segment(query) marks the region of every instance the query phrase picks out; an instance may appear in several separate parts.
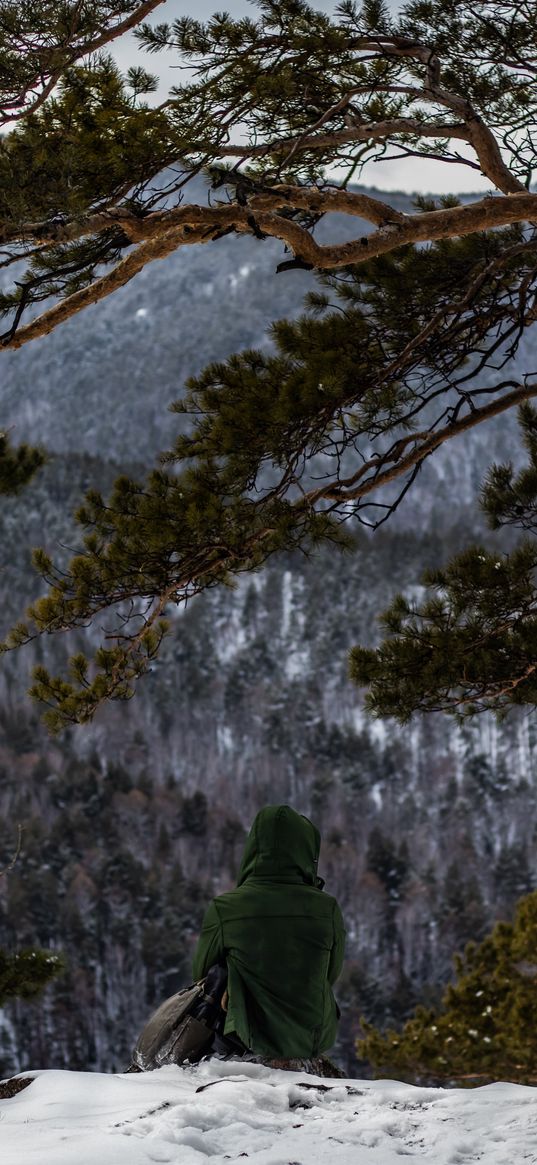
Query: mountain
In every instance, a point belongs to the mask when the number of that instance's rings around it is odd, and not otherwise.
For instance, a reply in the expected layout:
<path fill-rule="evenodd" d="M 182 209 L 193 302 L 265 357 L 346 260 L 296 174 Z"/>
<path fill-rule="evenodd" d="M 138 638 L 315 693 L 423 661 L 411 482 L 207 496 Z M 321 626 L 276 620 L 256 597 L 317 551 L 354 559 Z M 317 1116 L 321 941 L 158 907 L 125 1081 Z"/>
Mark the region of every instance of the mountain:
<path fill-rule="evenodd" d="M 341 558 L 327 548 L 313 560 L 297 555 L 271 560 L 262 572 L 243 579 L 237 588 L 209 590 L 175 618 L 161 658 L 141 684 L 133 703 L 109 705 L 91 724 L 50 741 L 23 693 L 31 660 L 63 664 L 65 641 L 39 642 L 3 661 L 0 695 L 0 869 L 10 863 L 19 821 L 24 825 L 22 853 L 13 871 L 0 882 L 0 943 L 12 948 L 32 944 L 63 949 L 70 969 L 36 1004 L 16 1003 L 5 1009 L 0 1034 L 0 1071 L 9 1072 L 35 1065 L 105 1070 L 124 1066 L 137 1032 L 151 1007 L 189 979 L 192 950 L 207 899 L 233 885 L 246 829 L 262 804 L 287 801 L 319 823 L 323 838 L 320 872 L 341 903 L 348 932 L 347 963 L 337 990 L 343 1016 L 337 1059 L 351 1075 L 359 1070 L 352 1047 L 361 1013 L 377 1021 L 402 1018 L 421 997 L 434 998 L 450 974 L 452 951 L 486 932 L 493 918 L 507 916 L 517 897 L 535 887 L 537 812 L 534 787 L 536 735 L 528 716 L 514 716 L 502 728 L 486 716 L 460 730 L 443 717 L 419 719 L 404 731 L 389 722 L 367 722 L 345 672 L 349 645 L 375 637 L 375 617 L 396 588 L 415 585 L 417 562 L 438 561 L 473 530 L 458 517 L 451 529 L 390 530 L 360 536 L 355 553 Z M 89 474 L 110 474 L 112 466 L 73 456 L 57 458 L 26 492 L 0 511 L 0 533 L 15 549 L 3 572 L 3 611 L 8 623 L 29 590 L 27 554 L 42 529 L 57 538 L 59 516 Z M 29 541 L 14 537 L 29 517 Z"/>
<path fill-rule="evenodd" d="M 154 1004 L 190 979 L 190 957 L 208 897 L 233 885 L 246 828 L 261 804 L 287 801 L 319 823 L 324 838 L 320 871 L 341 903 L 348 931 L 347 963 L 338 990 L 343 1016 L 336 1058 L 349 1074 L 364 1070 L 353 1054 L 360 1013 L 377 1022 L 402 1019 L 419 999 L 435 1000 L 450 974 L 452 952 L 487 931 L 493 918 L 507 917 L 517 897 L 534 888 L 537 851 L 536 732 L 530 715 L 513 715 L 502 727 L 487 716 L 461 728 L 442 716 L 418 719 L 405 730 L 389 722 L 366 722 L 358 693 L 347 680 L 347 651 L 354 642 L 375 642 L 377 616 L 397 590 L 415 588 L 423 566 L 438 564 L 476 534 L 497 545 L 498 535 L 484 534 L 474 505 L 479 482 L 488 460 L 512 455 L 514 424 L 502 418 L 441 451 L 428 463 L 393 521 L 372 535 L 360 530 L 353 555 L 281 556 L 231 589 L 209 590 L 176 615 L 161 657 L 131 703 L 111 705 L 88 726 L 49 740 L 24 694 L 33 661 L 62 666 L 67 652 L 85 646 L 85 635 L 36 642 L 20 653 L 3 657 L 0 672 L 0 870 L 9 865 L 20 823 L 24 826 L 22 852 L 10 875 L 0 879 L 0 943 L 10 948 L 33 943 L 66 951 L 69 970 L 36 1005 L 13 1003 L 0 1014 L 0 1072 L 50 1066 L 107 1071 L 124 1065 L 139 1027 Z M 213 247 L 185 250 L 149 267 L 123 290 L 75 318 L 49 337 L 3 356 L 3 417 L 18 439 L 42 440 L 56 455 L 24 493 L 1 504 L 1 635 L 39 589 L 30 567 L 30 547 L 40 544 L 60 559 L 75 537 L 69 515 L 89 485 L 107 490 L 120 468 L 139 475 L 162 448 L 170 446 L 178 419 L 165 411 L 188 375 L 241 345 L 265 345 L 269 320 L 299 311 L 310 276 L 302 272 L 274 275 L 278 247 L 254 240 L 225 238 Z"/>
<path fill-rule="evenodd" d="M 299 270 L 276 274 L 276 266 L 285 253 L 278 241 L 228 236 L 215 243 L 182 248 L 163 261 L 152 262 L 135 279 L 109 297 L 79 313 L 49 335 L 1 356 L 1 418 L 3 427 L 13 429 L 14 439 L 41 441 L 53 452 L 84 452 L 123 464 L 139 459 L 150 465 L 162 449 L 170 448 L 182 419 L 167 412 L 170 403 L 181 396 L 186 377 L 198 374 L 205 365 L 242 348 L 268 346 L 268 326 L 275 319 L 296 315 L 301 310 L 305 293 L 317 285 L 311 273 Z M 505 417 L 486 426 L 485 435 L 473 432 L 466 444 L 471 457 L 462 458 L 446 449 L 427 469 L 423 493 L 437 486 L 441 467 L 456 460 L 458 477 L 464 461 L 464 499 L 473 500 L 481 472 L 491 455 L 503 457 L 508 447 Z M 343 215 L 331 215 L 317 226 L 318 240 L 339 242 L 371 229 L 371 225 Z M 535 340 L 521 358 L 521 367 L 537 367 L 537 345 Z M 395 193 L 389 197 L 396 210 L 412 211 L 410 196 Z M 198 182 L 187 195 L 193 201 L 206 201 L 206 193 Z M 357 187 L 372 196 L 380 192 Z M 514 428 L 506 424 L 509 437 Z"/>

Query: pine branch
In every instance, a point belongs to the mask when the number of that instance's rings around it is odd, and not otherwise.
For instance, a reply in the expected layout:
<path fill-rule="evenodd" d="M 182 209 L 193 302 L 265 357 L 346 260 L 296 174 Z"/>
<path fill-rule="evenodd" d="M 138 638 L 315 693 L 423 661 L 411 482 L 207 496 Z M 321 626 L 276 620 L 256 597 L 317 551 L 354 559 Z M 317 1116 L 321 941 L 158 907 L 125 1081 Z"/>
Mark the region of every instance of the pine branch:
<path fill-rule="evenodd" d="M 243 352 L 202 372 L 177 410 L 191 413 L 191 427 L 166 457 L 175 468 L 153 472 L 142 484 L 119 479 L 108 502 L 91 493 L 77 516 L 85 532 L 83 549 L 62 573 L 41 553 L 35 562 L 49 589 L 3 646 L 16 647 L 35 635 L 86 626 L 106 610 L 112 617 L 93 661 L 73 656 L 66 679 L 37 670 L 33 695 L 49 704 L 50 726 L 89 719 L 106 698 L 128 698 L 159 649 L 166 607 L 257 567 L 278 550 L 310 549 L 323 540 L 348 543 L 342 525 L 350 516 L 376 527 L 397 508 L 425 462 L 443 443 L 536 395 L 535 377 L 502 372 L 537 315 L 537 196 L 530 185 L 537 157 L 531 135 L 537 113 L 533 30 L 524 0 L 514 0 L 506 22 L 503 0 L 475 0 L 472 11 L 437 0 L 411 0 L 396 21 L 375 4 L 341 7 L 333 19 L 297 0 L 260 4 L 257 20 L 234 20 L 226 13 L 205 24 L 188 17 L 139 32 L 148 50 L 171 47 L 192 78 L 154 109 L 139 100 L 154 84 L 144 69 L 124 76 L 105 54 L 83 62 L 77 55 L 158 5 L 106 6 L 101 25 L 90 1 L 60 8 L 68 24 L 58 25 L 56 4 L 32 12 L 32 33 L 21 62 L 13 50 L 20 14 L 4 5 L 14 23 L 0 33 L 0 60 L 13 82 L 6 110 L 33 102 L 31 84 L 44 33 L 59 54 L 39 64 L 38 108 L 0 141 L 0 235 L 5 269 L 21 259 L 27 268 L 0 297 L 6 329 L 0 343 L 7 350 L 37 339 L 130 281 L 148 264 L 186 246 L 238 235 L 278 239 L 285 254 L 277 269 L 310 268 L 338 301 L 334 310 L 317 296 L 317 315 L 273 325 L 274 352 Z M 404 718 L 414 707 L 467 706 L 469 693 L 483 706 L 535 701 L 532 556 L 527 549 L 497 566 L 472 554 L 434 584 L 447 592 L 416 614 L 396 605 L 387 622 L 403 640 L 400 658 L 356 656 L 357 666 L 379 681 L 379 696 Z M 449 166 L 461 160 L 456 141 L 468 147 L 467 165 L 487 175 L 494 193 L 464 205 L 448 194 L 437 202 L 418 197 L 414 214 L 402 214 L 393 203 L 348 188 L 367 160 L 407 154 L 434 157 Z M 487 496 L 496 522 L 535 524 L 537 471 L 532 464 L 520 480 L 499 466 Z M 209 206 L 184 204 L 185 187 L 199 173 L 212 183 Z M 346 214 L 356 226 L 344 244 L 330 240 L 330 214 Z M 328 468 L 320 484 L 307 475 L 320 455 Z M 328 229 L 321 243 L 314 229 L 323 216 Z M 341 181 L 326 182 L 326 171 L 344 173 Z M 161 178 L 169 165 L 178 171 L 169 183 Z M 530 460 L 537 440 L 527 427 Z"/>
<path fill-rule="evenodd" d="M 320 271 L 331 271 L 352 265 L 358 265 L 411 244 L 460 237 L 504 225 L 537 221 L 537 194 L 519 193 L 501 198 L 490 197 L 464 206 L 405 216 L 383 203 L 374 206 L 376 200 L 347 192 L 309 193 L 300 191 L 292 193 L 253 196 L 247 209 L 235 205 L 220 207 L 183 206 L 167 211 L 160 211 L 136 221 L 131 213 L 122 217 L 121 212 L 96 216 L 103 224 L 113 222 L 124 228 L 129 240 L 147 240 L 109 272 L 82 290 L 71 295 L 28 324 L 0 336 L 0 345 L 6 349 L 15 348 L 46 334 L 90 304 L 98 302 L 129 281 L 150 262 L 163 258 L 183 246 L 210 242 L 223 230 L 234 230 L 240 234 L 255 234 L 250 221 L 251 210 L 255 210 L 257 227 L 267 237 L 277 238 L 284 243 L 297 259 Z M 378 220 L 382 217 L 385 225 L 368 235 L 347 243 L 321 245 L 299 224 L 276 212 L 282 208 L 314 210 L 318 213 L 349 211 Z M 77 228 L 77 238 L 84 234 L 83 228 Z"/>
<path fill-rule="evenodd" d="M 481 943 L 469 942 L 463 954 L 455 957 L 455 981 L 447 987 L 438 1009 L 419 1006 L 400 1032 L 393 1029 L 381 1032 L 366 1021 L 361 1022 L 366 1037 L 357 1041 L 359 1055 L 370 1060 L 377 1075 L 401 1074 L 413 1081 L 436 1083 L 447 1081 L 458 1083 L 506 1080 L 527 1085 L 535 1083 L 535 1032 L 528 1019 L 534 1008 L 535 980 L 520 973 L 518 966 L 522 961 L 531 963 L 537 937 L 537 893 L 533 892 L 518 901 L 513 922 L 498 922 Z"/>
<path fill-rule="evenodd" d="M 121 104 L 121 117 L 109 118 L 97 109 L 91 135 L 96 171 L 99 139 L 112 159 L 122 153 L 127 108 L 142 150 L 139 158 L 134 150 L 120 182 L 114 184 L 101 166 L 99 199 L 89 196 L 89 178 L 70 183 L 47 200 L 42 171 L 21 183 L 16 172 L 19 152 L 26 167 L 36 128 L 40 154 L 50 152 L 51 173 L 58 174 L 57 154 L 65 137 L 56 128 L 67 118 L 70 144 L 67 166 L 81 165 L 88 141 L 85 118 L 100 84 L 106 101 L 110 101 L 110 65 L 102 58 L 83 74 L 72 69 L 77 53 L 94 52 L 158 5 L 154 0 L 134 7 L 124 19 L 77 37 L 76 19 L 53 76 L 63 69 L 63 94 L 45 102 L 34 123 L 29 118 L 11 138 L 5 181 L 44 192 L 50 213 L 41 220 L 11 198 L 0 212 L 0 236 L 16 253 L 37 242 L 45 254 L 59 242 L 98 235 L 113 223 L 125 231 L 125 242 L 145 243 L 158 232 L 165 236 L 177 222 L 173 208 L 150 214 L 146 186 L 168 165 L 179 165 L 187 178 L 222 161 L 238 159 L 222 180 L 228 191 L 234 190 L 230 207 L 205 207 L 203 220 L 187 207 L 178 208 L 192 231 L 190 242 L 213 241 L 223 230 L 281 239 L 296 261 L 318 270 L 333 270 L 393 251 L 398 245 L 451 237 L 513 222 L 536 222 L 535 196 L 527 193 L 535 158 L 530 137 L 520 137 L 537 115 L 532 78 L 533 43 L 521 0 L 515 1 L 508 31 L 493 18 L 501 0 L 476 0 L 476 14 L 487 14 L 488 42 L 482 46 L 473 33 L 473 16 L 448 11 L 436 0 L 426 10 L 418 3 L 408 5 L 398 26 L 373 28 L 367 11 L 352 19 L 342 12 L 334 19 L 288 0 L 280 0 L 275 11 L 261 7 L 258 22 L 233 21 L 230 17 L 206 25 L 187 19 L 153 30 L 143 24 L 142 39 L 148 48 L 174 47 L 197 79 L 176 91 L 155 111 L 139 109 L 135 116 L 127 85 L 120 94 L 116 76 L 114 100 Z M 377 200 L 362 198 L 362 205 L 345 190 L 319 191 L 325 166 L 347 166 L 349 174 L 371 157 L 381 160 L 389 141 L 401 150 L 479 168 L 502 195 L 456 210 L 443 221 L 417 223 Z M 362 234 L 344 247 L 317 244 L 311 228 L 295 221 L 300 210 L 325 215 L 333 211 L 360 215 L 380 228 L 369 237 Z M 95 282 L 95 296 L 71 300 L 71 313 L 47 314 L 41 332 L 38 323 L 18 328 L 20 343 L 45 333 L 55 324 L 120 284 L 130 268 L 124 266 L 109 284 L 85 269 L 81 260 L 81 278 Z M 136 210 L 117 195 L 127 177 L 138 190 Z M 450 139 L 466 141 L 475 154 L 474 160 L 449 151 Z M 152 249 L 141 250 L 133 271 L 151 261 Z M 73 100 L 80 102 L 80 124 L 73 118 Z M 186 234 L 177 233 L 175 247 L 186 245 Z M 221 211 L 226 222 L 212 232 Z M 73 215 L 70 205 L 75 187 L 77 206 Z M 141 82 L 131 79 L 135 98 Z M 245 144 L 232 139 L 240 129 Z M 258 211 L 271 217 L 262 224 Z M 245 217 L 244 190 L 250 214 Z M 447 109 L 454 120 L 442 118 Z"/>
<path fill-rule="evenodd" d="M 4 22 L 0 32 L 0 53 L 17 55 L 20 61 L 30 64 L 30 69 L 26 68 L 22 86 L 10 95 L 8 87 L 10 80 L 9 68 L 3 68 L 0 83 L 1 107 L 0 124 L 8 126 L 38 112 L 56 88 L 65 72 L 79 60 L 97 52 L 139 25 L 164 0 L 144 0 L 139 4 L 131 5 L 132 11 L 122 18 L 114 22 L 114 17 L 125 11 L 125 4 L 109 4 L 105 19 L 99 15 L 89 35 L 80 32 L 80 11 L 84 5 L 72 4 L 72 20 L 67 32 L 59 36 L 55 44 L 50 28 L 43 27 L 43 33 L 33 32 L 30 18 L 21 13 L 19 27 L 16 19 Z M 51 19 L 56 8 L 58 17 L 62 15 L 60 5 L 48 3 Z M 0 6 L 0 15 L 17 6 L 4 1 Z M 30 38 L 24 34 L 26 21 L 29 25 Z M 47 15 L 46 10 L 39 15 L 42 22 Z M 36 62 L 33 71 L 31 62 L 34 57 Z M 35 97 L 30 96 L 37 89 Z"/>

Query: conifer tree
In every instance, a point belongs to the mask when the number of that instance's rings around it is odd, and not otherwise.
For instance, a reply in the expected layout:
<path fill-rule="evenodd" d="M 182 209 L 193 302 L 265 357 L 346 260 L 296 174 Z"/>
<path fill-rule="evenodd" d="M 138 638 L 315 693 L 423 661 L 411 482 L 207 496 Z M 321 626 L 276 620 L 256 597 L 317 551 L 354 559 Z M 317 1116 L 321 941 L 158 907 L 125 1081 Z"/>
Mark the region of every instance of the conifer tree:
<path fill-rule="evenodd" d="M 0 1008 L 9 1000 L 16 998 L 28 1000 L 38 996 L 48 983 L 64 970 L 64 962 L 61 956 L 52 951 L 31 948 L 27 947 L 11 953 L 0 947 Z M 17 849 L 15 855 L 7 867 L 0 871 L 0 877 L 7 876 L 14 867 L 19 857 L 22 831 L 20 825 Z"/>
<path fill-rule="evenodd" d="M 9 255 L 4 254 L 0 267 L 8 267 L 25 256 L 28 229 L 24 219 L 39 212 L 42 194 L 50 219 L 65 213 L 60 187 L 58 159 L 54 162 L 50 142 L 43 143 L 43 126 L 34 119 L 61 83 L 67 84 L 68 72 L 90 54 L 98 52 L 146 18 L 163 0 L 75 0 L 0 0 L 0 126 L 5 132 L 21 122 L 27 127 L 24 147 L 19 158 L 15 159 L 14 138 L 4 136 L 0 144 L 0 214 L 3 220 L 0 235 L 14 244 Z M 44 461 L 43 450 L 26 445 L 12 447 L 7 434 L 0 432 L 0 495 L 13 494 L 28 483 Z M 24 286 L 13 295 L 0 296 L 0 303 L 15 305 L 15 319 L 26 303 L 27 292 Z M 36 288 L 33 301 L 38 303 L 40 296 Z M 35 155 L 30 167 L 30 149 Z M 147 88 L 151 87 L 151 78 L 147 75 Z M 139 74 L 137 83 L 144 88 Z M 104 58 L 99 69 L 105 68 Z M 64 180 L 63 193 L 68 188 Z"/>
<path fill-rule="evenodd" d="M 529 463 L 516 474 L 511 464 L 493 466 L 483 487 L 481 503 L 492 529 L 508 526 L 524 530 L 525 536 L 511 552 L 494 552 L 475 544 L 453 558 L 445 568 L 424 573 L 422 581 L 430 594 L 417 604 L 398 595 L 380 620 L 388 634 L 377 649 L 353 648 L 351 655 L 351 675 L 358 684 L 368 685 L 367 704 L 376 715 L 393 715 L 403 722 L 416 711 L 445 710 L 468 716 L 491 708 L 501 716 L 510 707 L 537 704 L 537 412 L 528 402 L 520 410 L 522 437 Z"/>
<path fill-rule="evenodd" d="M 519 901 L 513 923 L 499 922 L 481 944 L 470 943 L 463 954 L 455 958 L 455 982 L 448 987 L 438 1008 L 419 1007 L 400 1032 L 391 1029 L 383 1033 L 362 1019 L 365 1037 L 357 1042 L 359 1056 L 370 1061 L 377 1075 L 393 1074 L 411 1081 L 480 1084 L 501 1080 L 534 1085 L 537 1081 L 537 891 Z"/>
<path fill-rule="evenodd" d="M 124 76 L 103 49 L 128 20 L 130 28 L 155 4 L 96 4 L 44 5 L 43 20 L 51 22 L 56 53 L 45 57 L 35 98 L 35 54 L 6 91 L 18 123 L 0 142 L 0 229 L 6 264 L 25 263 L 24 273 L 0 297 L 6 328 L 0 343 L 7 350 L 35 340 L 124 284 L 149 263 L 191 243 L 209 244 L 226 234 L 278 239 L 283 247 L 278 271 L 307 267 L 321 282 L 299 321 L 281 321 L 272 327 L 273 351 L 242 352 L 203 371 L 176 408 L 190 417 L 190 427 L 144 482 L 121 478 L 109 499 L 92 490 L 78 513 L 83 546 L 63 573 L 40 551 L 34 563 L 50 588 L 3 645 L 15 648 L 35 635 L 86 626 L 108 610 L 117 617 L 91 662 L 81 653 L 70 661 L 68 677 L 36 670 L 33 693 L 47 704 L 50 728 L 89 719 L 105 698 L 128 698 L 160 646 L 168 607 L 261 564 L 279 549 L 312 548 L 322 539 L 349 545 L 343 526 L 351 516 L 374 527 L 392 514 L 424 463 L 444 442 L 537 395 L 536 378 L 502 371 L 535 316 L 537 194 L 530 189 L 535 166 L 535 27 L 527 0 L 427 0 L 410 0 L 395 18 L 379 0 L 344 1 L 331 17 L 298 0 L 259 0 L 253 18 L 236 20 L 224 12 L 204 24 L 191 17 L 138 29 L 140 43 L 152 54 L 169 49 L 194 77 L 152 106 L 145 98 L 156 86 L 151 73 L 136 68 Z M 366 161 L 389 155 L 434 158 L 445 164 L 447 191 L 453 161 L 486 175 L 492 194 L 473 200 L 417 198 L 413 214 L 353 187 Z M 357 228 L 346 243 L 319 242 L 314 227 L 335 213 L 344 213 Z M 58 29 L 58 13 L 83 9 L 91 27 L 73 41 Z M 199 174 L 210 184 L 208 204 L 188 203 L 189 182 Z M 0 60 L 15 70 L 10 38 L 0 43 Z M 32 4 L 20 11 L 42 31 Z"/>
<path fill-rule="evenodd" d="M 16 493 L 29 482 L 37 470 L 45 462 L 45 454 L 41 449 L 24 444 L 17 447 L 13 446 L 7 434 L 0 432 L 0 495 L 7 495 Z"/>
<path fill-rule="evenodd" d="M 70 68 L 79 60 L 98 51 L 141 23 L 163 0 L 45 0 L 0 0 L 0 123 L 9 126 L 39 110 Z"/>
<path fill-rule="evenodd" d="M 52 951 L 26 948 L 14 953 L 7 952 L 0 948 L 0 1006 L 14 998 L 29 1000 L 39 995 L 49 982 L 64 970 L 61 957 Z"/>

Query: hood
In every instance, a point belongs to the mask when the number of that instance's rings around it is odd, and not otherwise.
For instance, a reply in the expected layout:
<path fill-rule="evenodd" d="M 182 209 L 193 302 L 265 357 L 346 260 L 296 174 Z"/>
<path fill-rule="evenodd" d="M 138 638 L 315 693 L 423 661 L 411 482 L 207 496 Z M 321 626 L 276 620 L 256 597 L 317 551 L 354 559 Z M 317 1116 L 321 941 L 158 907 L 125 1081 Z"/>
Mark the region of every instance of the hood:
<path fill-rule="evenodd" d="M 238 877 L 237 885 L 241 885 L 249 876 L 282 881 L 301 881 L 322 888 L 323 882 L 316 876 L 320 847 L 320 834 L 316 827 L 305 817 L 286 805 L 268 806 L 259 811 L 255 818 L 246 842 Z"/>

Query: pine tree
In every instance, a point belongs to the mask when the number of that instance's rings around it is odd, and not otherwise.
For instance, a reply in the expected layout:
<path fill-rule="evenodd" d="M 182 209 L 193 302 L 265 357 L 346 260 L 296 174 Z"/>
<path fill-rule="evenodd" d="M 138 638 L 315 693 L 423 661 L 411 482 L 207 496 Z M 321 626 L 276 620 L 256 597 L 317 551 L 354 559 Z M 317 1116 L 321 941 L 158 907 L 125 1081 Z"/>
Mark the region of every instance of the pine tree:
<path fill-rule="evenodd" d="M 380 880 L 386 892 L 390 906 L 394 907 L 400 899 L 403 887 L 408 874 L 408 855 L 405 842 L 397 848 L 390 839 L 385 837 L 376 826 L 369 835 L 366 859 L 367 868 L 375 873 Z"/>
<path fill-rule="evenodd" d="M 354 648 L 351 654 L 351 675 L 358 684 L 368 685 L 367 704 L 376 715 L 394 715 L 403 723 L 416 711 L 448 710 L 466 716 L 491 709 L 502 715 L 510 707 L 537 704 L 537 495 L 537 411 L 527 402 L 520 410 L 519 419 L 529 463 L 516 474 L 511 464 L 492 466 L 482 490 L 481 504 L 492 529 L 508 526 L 524 530 L 525 538 L 510 552 L 492 552 L 484 546 L 472 545 L 441 569 L 424 573 L 422 581 L 431 595 L 419 603 L 410 602 L 401 594 L 380 619 L 388 635 L 377 649 Z"/>
<path fill-rule="evenodd" d="M 17 998 L 28 1000 L 35 998 L 64 968 L 62 957 L 52 951 L 26 948 L 14 953 L 9 953 L 0 948 L 0 1007 L 10 999 Z"/>
<path fill-rule="evenodd" d="M 10 999 L 17 998 L 28 1000 L 40 994 L 46 985 L 64 970 L 64 959 L 52 951 L 25 947 L 15 952 L 9 952 L 0 947 L 0 1008 Z M 20 854 L 22 830 L 19 826 L 19 835 L 16 853 L 7 867 L 0 871 L 0 877 L 7 876 L 16 864 Z"/>
<path fill-rule="evenodd" d="M 6 495 L 15 494 L 29 482 L 39 468 L 44 464 L 46 454 L 40 449 L 24 444 L 14 448 L 5 432 L 0 434 L 0 495 Z"/>
<path fill-rule="evenodd" d="M 537 891 L 518 901 L 513 923 L 499 922 L 481 944 L 469 943 L 463 955 L 455 957 L 455 981 L 447 989 L 438 1008 L 419 1007 L 400 1033 L 391 1029 L 383 1033 L 362 1019 L 364 1038 L 358 1041 L 358 1054 L 371 1062 L 377 1075 L 395 1074 L 409 1080 L 479 1084 L 501 1080 L 525 1084 L 537 1084 Z"/>
<path fill-rule="evenodd" d="M 0 5 L 0 120 L 8 127 L 39 110 L 69 69 L 79 60 L 99 50 L 143 21 L 163 0 L 83 0 L 79 2 L 66 0 L 1 0 Z"/>
<path fill-rule="evenodd" d="M 76 0 L 0 0 L 0 127 L 7 130 L 23 123 L 23 144 L 18 152 L 19 135 L 2 136 L 0 147 L 0 235 L 15 242 L 12 255 L 3 257 L 1 267 L 7 267 L 23 257 L 27 232 L 24 220 L 42 214 L 59 225 L 69 205 L 76 207 L 76 195 L 64 200 L 73 178 L 69 163 L 62 166 L 62 158 L 69 155 L 70 143 L 57 134 L 57 147 L 62 146 L 55 158 L 51 138 L 44 144 L 43 131 L 57 86 L 72 84 L 77 62 L 97 52 L 146 18 L 163 0 Z M 6 434 L 0 432 L 0 494 L 15 494 L 28 482 L 45 460 L 41 447 L 24 445 L 12 447 Z M 0 305 L 14 309 L 14 324 L 29 300 L 29 285 L 16 281 L 14 294 L 0 294 Z M 130 70 L 130 92 L 149 91 L 154 82 L 148 74 L 143 81 L 142 70 Z M 51 289 L 50 278 L 38 278 L 38 260 L 36 255 L 36 286 L 32 297 L 37 304 Z M 87 161 L 87 168 L 112 164 L 103 157 L 103 136 L 102 132 L 99 147 Z M 104 58 L 93 64 L 92 73 L 95 82 L 109 72 Z M 30 151 L 34 153 L 33 174 L 29 171 Z M 50 220 L 49 230 L 54 234 L 54 226 Z M 108 120 L 114 111 L 108 106 Z M 86 132 L 86 147 L 91 138 Z M 43 111 L 41 121 L 37 111 Z"/>
<path fill-rule="evenodd" d="M 64 574 L 39 550 L 34 563 L 49 588 L 3 646 L 17 647 L 37 634 L 86 627 L 109 608 L 118 619 L 90 662 L 82 652 L 71 658 L 67 677 L 36 669 L 32 694 L 46 705 L 51 729 L 90 719 L 103 699 L 127 698 L 160 649 L 168 607 L 263 564 L 272 553 L 300 548 L 309 554 L 322 540 L 349 547 L 342 523 L 352 517 L 375 527 L 394 512 L 424 463 L 444 442 L 537 395 L 532 376 L 505 379 L 497 367 L 534 320 L 537 195 L 530 190 L 535 159 L 531 133 L 537 111 L 533 81 L 535 34 L 523 0 L 477 0 L 471 9 L 458 0 L 411 0 L 395 18 L 379 0 L 368 0 L 359 8 L 347 0 L 330 17 L 300 0 L 259 0 L 255 20 L 219 14 L 204 24 L 190 17 L 154 26 L 140 22 L 158 3 L 51 3 L 1 5 L 0 63 L 5 73 L 5 109 L 17 124 L 0 139 L 0 231 L 6 267 L 17 261 L 24 269 L 0 295 L 4 348 L 19 348 L 123 285 L 149 263 L 185 246 L 239 234 L 279 240 L 283 252 L 277 271 L 310 268 L 320 282 L 301 318 L 272 326 L 273 349 L 239 353 L 193 379 L 176 410 L 189 416 L 189 428 L 144 481 L 119 478 L 109 499 L 92 489 L 77 515 L 85 540 Z M 451 161 L 484 173 L 495 193 L 465 204 L 448 193 L 435 201 L 420 195 L 412 214 L 352 186 L 365 162 L 393 151 L 399 156 L 434 157 L 445 164 L 447 191 Z M 143 68 L 122 73 L 104 50 L 122 30 L 138 25 L 139 42 L 150 53 L 169 50 L 196 75 L 157 104 L 148 103 L 156 79 Z M 530 586 L 532 556 L 522 548 L 494 576 L 495 564 L 469 553 L 453 576 L 509 602 Z M 496 692 L 535 701 L 531 618 L 527 638 L 515 635 L 516 667 L 501 664 Z M 456 686 L 455 661 L 440 634 L 417 660 L 431 689 L 444 674 L 444 691 Z M 486 642 L 469 679 L 478 691 L 470 708 L 486 701 L 498 652 Z M 315 226 L 335 213 L 357 225 L 346 243 L 320 242 Z M 416 706 L 444 706 L 442 699 L 422 697 L 412 678 L 393 702 L 403 717 Z M 209 204 L 186 201 L 192 179 L 201 175 L 210 187 Z M 375 684 L 372 658 L 355 655 L 355 677 Z M 442 613 L 434 609 L 425 616 L 442 623 Z M 388 699 L 397 670 L 384 686 Z M 316 475 L 321 454 L 326 476 Z"/>

